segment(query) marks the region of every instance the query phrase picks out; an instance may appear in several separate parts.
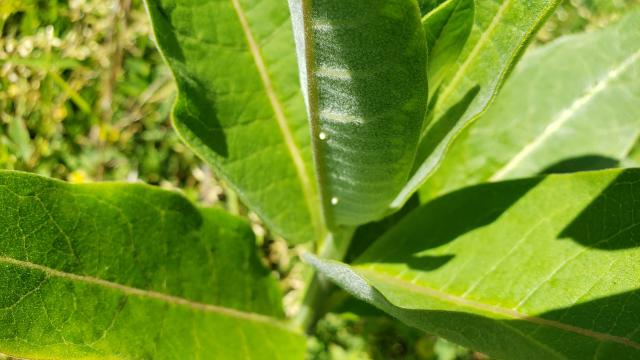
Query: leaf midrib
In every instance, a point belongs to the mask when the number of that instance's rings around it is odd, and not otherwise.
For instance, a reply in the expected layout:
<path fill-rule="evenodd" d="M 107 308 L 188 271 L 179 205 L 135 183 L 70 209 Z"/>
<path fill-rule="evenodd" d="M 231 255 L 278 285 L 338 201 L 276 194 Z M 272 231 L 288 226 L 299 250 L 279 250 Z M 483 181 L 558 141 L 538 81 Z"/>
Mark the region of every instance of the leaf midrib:
<path fill-rule="evenodd" d="M 275 116 L 279 129 L 282 134 L 286 147 L 291 157 L 304 194 L 305 202 L 307 206 L 316 232 L 320 229 L 320 212 L 314 201 L 315 197 L 313 186 L 308 174 L 301 152 L 294 139 L 285 114 L 283 106 L 278 98 L 265 63 L 261 53 L 260 48 L 254 37 L 244 10 L 238 0 L 231 0 L 233 7 L 246 38 L 249 49 L 261 79 L 262 84 L 264 88 Z"/>
<path fill-rule="evenodd" d="M 302 13 L 302 27 L 304 32 L 303 41 L 304 42 L 305 70 L 304 74 L 306 85 L 307 101 L 311 134 L 311 142 L 318 186 L 319 200 L 324 223 L 330 228 L 334 228 L 332 212 L 332 206 L 330 202 L 330 194 L 328 194 L 328 185 L 326 167 L 324 162 L 325 158 L 322 147 L 319 142 L 320 133 L 319 124 L 319 100 L 317 90 L 316 74 L 317 70 L 314 58 L 313 34 L 311 21 L 312 5 L 310 1 L 306 0 L 300 0 L 300 5 Z"/>
<path fill-rule="evenodd" d="M 28 261 L 20 260 L 10 257 L 4 256 L 0 256 L 0 264 L 3 264 L 20 268 L 42 272 L 47 276 L 88 284 L 106 289 L 118 291 L 128 296 L 134 296 L 157 300 L 168 304 L 180 306 L 208 313 L 214 313 L 239 319 L 263 323 L 282 328 L 287 330 L 291 330 L 287 325 L 273 318 L 263 315 L 205 303 L 195 301 L 155 291 L 136 288 L 91 276 L 74 274 L 62 271 Z"/>
<path fill-rule="evenodd" d="M 620 344 L 640 350 L 640 343 L 624 337 L 591 330 L 553 320 L 545 319 L 540 317 L 532 316 L 514 310 L 461 297 L 457 295 L 448 293 L 429 287 L 407 283 L 393 276 L 376 272 L 375 270 L 359 267 L 358 272 L 366 278 L 375 278 L 386 283 L 401 287 L 411 292 L 417 293 L 459 306 L 466 307 L 481 312 L 487 312 L 506 317 L 532 323 L 538 325 L 550 327 L 595 339 L 599 341 L 606 341 Z"/>
<path fill-rule="evenodd" d="M 489 181 L 497 181 L 503 179 L 532 153 L 540 147 L 544 141 L 556 133 L 570 120 L 575 116 L 577 112 L 586 106 L 592 101 L 601 93 L 606 90 L 609 84 L 618 78 L 636 62 L 640 60 L 640 50 L 637 50 L 624 60 L 612 69 L 607 72 L 603 77 L 594 84 L 586 88 L 578 98 L 568 107 L 559 112 L 551 122 L 546 126 L 541 134 L 528 143 L 506 164 L 493 174 Z"/>
<path fill-rule="evenodd" d="M 446 0 L 440 4 L 435 8 L 428 13 L 421 17 L 421 23 L 424 25 L 428 20 L 442 9 L 449 5 L 453 0 Z"/>
<path fill-rule="evenodd" d="M 458 86 L 465 74 L 467 69 L 479 55 L 481 50 L 489 40 L 495 31 L 503 16 L 513 2 L 508 0 L 506 0 L 500 7 L 498 11 L 492 20 L 488 28 L 483 33 L 465 61 L 460 67 L 452 79 L 443 91 L 439 103 L 443 103 Z"/>

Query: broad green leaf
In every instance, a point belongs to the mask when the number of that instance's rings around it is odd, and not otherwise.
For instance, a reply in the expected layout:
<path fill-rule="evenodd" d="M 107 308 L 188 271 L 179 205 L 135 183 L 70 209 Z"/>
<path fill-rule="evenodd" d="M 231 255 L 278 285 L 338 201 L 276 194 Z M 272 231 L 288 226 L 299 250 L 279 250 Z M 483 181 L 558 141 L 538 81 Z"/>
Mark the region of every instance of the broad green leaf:
<path fill-rule="evenodd" d="M 617 170 L 559 175 L 481 185 L 463 189 L 436 199 L 416 209 L 382 237 L 350 267 L 341 263 L 307 257 L 313 265 L 358 298 L 371 303 L 406 323 L 497 358 L 508 359 L 635 359 L 640 356 L 640 220 L 637 209 L 640 190 L 640 169 L 624 171 Z"/>
<path fill-rule="evenodd" d="M 464 46 L 472 28 L 474 17 L 474 0 L 448 0 L 432 11 L 422 19 L 429 51 L 428 74 L 430 89 L 430 98 L 437 89 L 439 85 L 446 76 L 451 67 L 455 64 Z"/>
<path fill-rule="evenodd" d="M 247 223 L 219 210 L 196 208 L 179 195 L 142 185 L 122 184 L 101 184 L 71 185 L 33 175 L 14 172 L 0 172 L 0 353 L 35 359 L 164 359 L 209 358 L 227 359 L 304 358 L 304 339 L 277 319 L 282 313 L 277 284 L 262 267 L 255 253 L 255 240 Z"/>
<path fill-rule="evenodd" d="M 431 197 L 459 188 L 481 182 L 533 175 L 542 172 L 587 170 L 599 167 L 612 167 L 624 160 L 640 134 L 640 30 L 640 12 L 635 11 L 616 24 L 603 30 L 562 38 L 527 55 L 514 72 L 495 102 L 479 120 L 464 130 L 453 144 L 446 158 L 440 167 L 421 189 L 422 198 Z"/>
<path fill-rule="evenodd" d="M 434 89 L 435 95 L 430 101 L 433 110 L 429 113 L 429 122 L 422 135 L 412 175 L 409 181 L 392 203 L 392 208 L 398 208 L 421 186 L 437 167 L 443 158 L 451 142 L 464 127 L 468 125 L 482 113 L 492 100 L 514 65 L 537 30 L 557 6 L 560 0 L 489 0 L 475 2 L 474 26 L 460 57 L 438 89 Z"/>
<path fill-rule="evenodd" d="M 251 209 L 258 213 L 271 229 L 292 242 L 312 241 L 320 238 L 321 218 L 309 144 L 309 133 L 304 105 L 297 80 L 295 51 L 287 7 L 285 1 L 229 0 L 147 0 L 146 2 L 159 48 L 173 72 L 178 86 L 179 94 L 173 113 L 174 125 L 185 142 L 216 169 L 216 174 L 225 180 Z"/>
<path fill-rule="evenodd" d="M 328 1 L 290 0 L 302 86 L 307 101 L 317 173 L 323 206 L 328 223 L 335 225 L 356 225 L 380 218 L 386 213 L 390 202 L 407 180 L 412 164 L 426 106 L 427 91 L 426 66 L 427 50 L 419 11 L 415 0 L 332 0 Z"/>

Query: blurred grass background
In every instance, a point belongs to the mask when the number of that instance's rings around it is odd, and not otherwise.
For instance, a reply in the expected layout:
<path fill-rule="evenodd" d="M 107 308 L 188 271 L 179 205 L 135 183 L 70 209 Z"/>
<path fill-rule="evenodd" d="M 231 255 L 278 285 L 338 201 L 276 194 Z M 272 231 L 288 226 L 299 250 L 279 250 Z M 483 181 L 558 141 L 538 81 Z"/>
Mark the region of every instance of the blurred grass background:
<path fill-rule="evenodd" d="M 154 47 L 147 18 L 141 0 L 0 0 L 0 169 L 23 170 L 73 182 L 112 180 L 141 181 L 167 188 L 180 189 L 191 199 L 209 205 L 222 206 L 251 220 L 264 250 L 266 262 L 280 278 L 286 293 L 285 305 L 292 304 L 300 287 L 300 267 L 293 257 L 295 249 L 288 249 L 285 243 L 271 238 L 253 214 L 249 213 L 200 160 L 180 142 L 170 125 L 169 115 L 175 92 L 170 73 Z M 374 312 L 365 317 L 346 312 L 328 315 L 317 325 L 317 336 L 310 341 L 310 359 L 475 359 L 483 356 L 408 328 Z M 640 0 L 566 0 L 538 34 L 535 45 L 548 42 L 559 36 L 605 26 L 633 6 L 640 4 Z M 422 9 L 432 9 L 440 0 L 421 0 Z"/>

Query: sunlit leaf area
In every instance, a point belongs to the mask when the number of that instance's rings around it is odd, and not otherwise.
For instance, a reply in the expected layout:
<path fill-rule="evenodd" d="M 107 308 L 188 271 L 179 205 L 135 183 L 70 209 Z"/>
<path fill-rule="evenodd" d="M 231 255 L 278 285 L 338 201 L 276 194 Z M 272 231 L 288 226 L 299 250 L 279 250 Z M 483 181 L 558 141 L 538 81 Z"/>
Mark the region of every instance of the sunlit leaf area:
<path fill-rule="evenodd" d="M 0 360 L 126 359 L 355 359 L 472 360 L 490 359 L 640 359 L 640 0 L 0 0 Z"/>

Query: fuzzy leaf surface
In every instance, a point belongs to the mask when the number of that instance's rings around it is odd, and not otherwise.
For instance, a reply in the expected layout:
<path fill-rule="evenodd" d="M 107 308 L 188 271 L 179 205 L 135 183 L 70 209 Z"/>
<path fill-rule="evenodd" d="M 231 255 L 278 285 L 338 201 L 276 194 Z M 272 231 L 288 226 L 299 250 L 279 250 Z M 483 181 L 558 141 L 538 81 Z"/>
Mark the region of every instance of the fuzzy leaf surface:
<path fill-rule="evenodd" d="M 304 338 L 281 323 L 282 311 L 277 283 L 261 265 L 255 252 L 255 239 L 247 223 L 220 210 L 198 209 L 178 194 L 142 185 L 122 184 L 100 184 L 72 185 L 24 173 L 0 172 L 0 353 L 23 358 L 46 359 L 133 359 L 236 358 L 259 359 L 304 358 Z"/>
<path fill-rule="evenodd" d="M 405 184 L 411 169 L 426 107 L 427 89 L 427 48 L 419 10 L 415 0 L 334 0 L 326 1 L 290 0 L 302 87 L 307 101 L 318 181 L 326 220 L 332 225 L 358 225 L 383 217 L 396 194 Z"/>
<path fill-rule="evenodd" d="M 640 169 L 556 175 L 481 185 L 462 189 L 431 201 L 416 209 L 372 245 L 352 266 L 308 257 L 315 267 L 355 296 L 371 303 L 406 323 L 497 358 L 512 359 L 632 359 L 640 356 L 640 221 L 639 213 Z"/>

